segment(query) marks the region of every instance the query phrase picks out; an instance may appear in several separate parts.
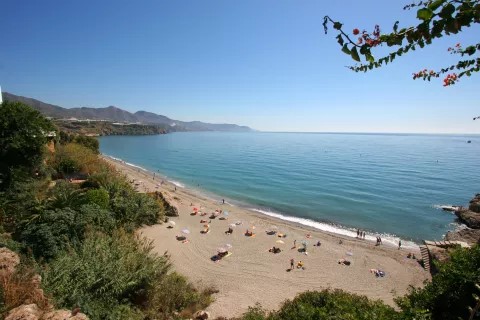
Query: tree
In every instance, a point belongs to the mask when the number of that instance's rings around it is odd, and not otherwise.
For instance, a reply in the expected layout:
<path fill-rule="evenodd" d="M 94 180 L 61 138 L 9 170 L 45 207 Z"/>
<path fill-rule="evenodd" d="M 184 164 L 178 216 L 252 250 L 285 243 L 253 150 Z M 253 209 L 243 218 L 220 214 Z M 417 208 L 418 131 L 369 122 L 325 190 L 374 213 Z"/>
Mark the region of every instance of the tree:
<path fill-rule="evenodd" d="M 454 35 L 475 24 L 480 23 L 480 0 L 427 0 L 405 6 L 404 10 L 416 9 L 416 18 L 421 22 L 416 26 L 403 27 L 399 29 L 399 20 L 393 24 L 393 32 L 382 34 L 379 25 L 375 26 L 373 32 L 369 33 L 365 30 L 353 29 L 352 34 L 346 32 L 342 29 L 343 24 L 325 15 L 323 24 L 326 34 L 328 30 L 328 25 L 332 24 L 334 29 L 338 31 L 337 40 L 343 51 L 359 64 L 348 68 L 356 72 L 365 72 L 386 65 L 402 55 L 425 47 L 441 37 Z M 442 85 L 447 86 L 454 84 L 461 78 L 480 71 L 480 58 L 478 54 L 480 50 L 480 43 L 463 46 L 459 43 L 448 49 L 449 52 L 460 56 L 457 63 L 440 69 L 436 71 L 424 69 L 413 74 L 413 79 L 431 80 L 445 74 Z M 373 55 L 374 49 L 383 45 L 396 48 L 389 55 L 376 59 Z"/>
<path fill-rule="evenodd" d="M 52 123 L 44 117 L 39 112 L 24 104 L 17 102 L 10 102 L 6 101 L 0 107 L 0 189 L 4 189 L 11 183 L 14 174 L 19 171 L 30 173 L 42 164 L 43 154 L 48 138 L 47 135 L 55 129 Z"/>

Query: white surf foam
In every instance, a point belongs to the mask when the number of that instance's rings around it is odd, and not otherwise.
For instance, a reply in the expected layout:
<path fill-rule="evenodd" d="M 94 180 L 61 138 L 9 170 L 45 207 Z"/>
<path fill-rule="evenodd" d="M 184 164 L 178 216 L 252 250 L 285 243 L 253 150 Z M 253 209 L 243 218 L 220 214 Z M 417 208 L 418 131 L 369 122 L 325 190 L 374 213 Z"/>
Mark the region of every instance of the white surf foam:
<path fill-rule="evenodd" d="M 184 187 L 186 186 L 181 183 L 177 181 L 173 180 L 168 180 L 168 181 L 176 186 L 182 188 L 186 188 Z"/>
<path fill-rule="evenodd" d="M 320 230 L 353 238 L 357 238 L 356 229 L 351 229 L 331 224 L 319 222 L 304 218 L 293 217 L 270 211 L 263 210 L 255 208 L 250 208 L 250 210 L 254 211 L 273 217 L 283 220 L 300 224 L 314 228 Z M 382 243 L 391 246 L 398 246 L 398 242 L 400 238 L 393 235 L 377 233 L 373 235 L 367 233 L 365 239 L 372 241 L 376 241 L 376 235 L 380 236 L 382 239 Z M 402 239 L 402 248 L 418 249 L 418 245 L 411 241 Z"/>

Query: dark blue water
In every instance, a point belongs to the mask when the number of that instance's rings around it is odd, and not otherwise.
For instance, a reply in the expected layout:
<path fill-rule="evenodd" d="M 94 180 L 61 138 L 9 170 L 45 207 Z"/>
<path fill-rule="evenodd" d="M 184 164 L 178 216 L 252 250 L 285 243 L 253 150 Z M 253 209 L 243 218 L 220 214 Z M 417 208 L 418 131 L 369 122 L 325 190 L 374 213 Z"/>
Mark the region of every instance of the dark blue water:
<path fill-rule="evenodd" d="M 401 237 L 408 240 L 439 239 L 453 226 L 454 216 L 434 207 L 441 204 L 466 204 L 475 193 L 480 192 L 479 177 L 480 136 L 438 135 L 326 134 L 288 133 L 208 133 L 177 133 L 153 136 L 113 136 L 100 138 L 101 152 L 161 173 L 171 179 L 188 186 L 197 186 L 201 189 L 267 212 L 275 212 L 286 216 L 302 218 L 317 222 L 326 222 L 349 228 L 358 228 Z"/>

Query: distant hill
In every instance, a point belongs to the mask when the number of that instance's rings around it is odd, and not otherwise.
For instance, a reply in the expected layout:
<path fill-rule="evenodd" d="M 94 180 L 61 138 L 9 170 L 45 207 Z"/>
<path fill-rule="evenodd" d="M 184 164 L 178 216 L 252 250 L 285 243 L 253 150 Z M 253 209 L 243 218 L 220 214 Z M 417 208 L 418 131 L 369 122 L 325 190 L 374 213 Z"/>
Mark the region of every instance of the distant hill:
<path fill-rule="evenodd" d="M 78 119 L 105 120 L 115 122 L 142 123 L 143 124 L 160 125 L 163 127 L 170 127 L 172 131 L 214 131 L 237 132 L 243 132 L 254 131 L 246 126 L 241 126 L 234 124 L 218 124 L 206 123 L 198 121 L 186 122 L 171 119 L 163 115 L 159 115 L 151 112 L 143 111 L 139 111 L 132 113 L 114 106 L 110 106 L 105 108 L 90 108 L 86 107 L 76 108 L 65 108 L 55 105 L 50 104 L 31 98 L 15 95 L 7 92 L 3 92 L 3 100 L 16 101 L 24 103 L 36 109 L 46 116 L 58 119 L 76 118 Z"/>

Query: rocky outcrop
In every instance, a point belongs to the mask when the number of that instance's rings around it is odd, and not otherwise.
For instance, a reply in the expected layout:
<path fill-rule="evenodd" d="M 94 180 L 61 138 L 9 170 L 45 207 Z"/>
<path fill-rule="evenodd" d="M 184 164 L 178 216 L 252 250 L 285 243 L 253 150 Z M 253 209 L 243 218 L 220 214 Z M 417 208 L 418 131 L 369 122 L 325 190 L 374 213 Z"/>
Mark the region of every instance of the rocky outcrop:
<path fill-rule="evenodd" d="M 26 305 L 22 305 L 18 307 L 11 310 L 5 318 L 5 320 L 40 320 L 40 318 L 42 314 L 42 312 L 39 307 L 35 304 L 30 304 Z"/>
<path fill-rule="evenodd" d="M 20 263 L 20 259 L 18 255 L 14 252 L 4 247 L 5 248 L 0 248 L 0 276 L 6 276 L 11 274 L 15 271 L 15 267 Z"/>
<path fill-rule="evenodd" d="M 88 317 L 82 313 L 78 313 L 72 316 L 72 312 L 67 310 L 57 310 L 44 313 L 36 304 L 30 304 L 26 305 L 22 305 L 18 307 L 11 310 L 5 318 L 5 320 L 88 320 Z"/>
<path fill-rule="evenodd" d="M 40 275 L 36 274 L 22 274 L 19 276 L 27 279 L 27 282 L 16 282 L 19 275 L 14 271 L 20 262 L 20 257 L 14 252 L 6 248 L 0 248 L 0 283 L 5 295 L 10 283 L 14 284 L 17 291 L 20 289 L 22 291 L 15 294 L 23 297 L 15 304 L 23 303 L 23 304 L 10 310 L 4 320 L 64 320 L 68 319 L 75 320 L 88 320 L 87 316 L 77 310 L 74 312 L 66 310 L 53 310 L 53 307 L 45 296 L 41 284 L 42 279 Z"/>
<path fill-rule="evenodd" d="M 65 310 L 57 310 L 50 312 L 46 313 L 42 316 L 40 320 L 88 320 L 88 318 L 85 314 L 81 313 L 76 313 L 78 314 L 73 315 L 71 311 Z"/>
<path fill-rule="evenodd" d="M 449 231 L 446 235 L 445 239 L 449 241 L 463 241 L 471 245 L 478 243 L 480 244 L 480 229 L 474 229 L 466 228 L 456 231 Z"/>
<path fill-rule="evenodd" d="M 463 208 L 460 210 L 455 211 L 455 215 L 459 218 L 457 219 L 468 227 L 466 228 L 455 231 L 448 232 L 446 236 L 446 240 L 451 241 L 462 241 L 467 243 L 471 245 L 473 244 L 480 243 L 480 194 L 476 194 L 474 198 L 470 200 L 468 208 Z"/>
<path fill-rule="evenodd" d="M 470 228 L 476 229 L 480 229 L 480 213 L 474 212 L 476 211 L 466 210 L 461 210 L 455 212 L 460 221 Z"/>
<path fill-rule="evenodd" d="M 469 210 L 478 213 L 480 213 L 480 194 L 476 194 L 474 198 L 470 201 L 469 208 Z"/>
<path fill-rule="evenodd" d="M 198 311 L 193 314 L 193 319 L 198 320 L 204 320 L 211 319 L 209 313 L 205 311 Z"/>

